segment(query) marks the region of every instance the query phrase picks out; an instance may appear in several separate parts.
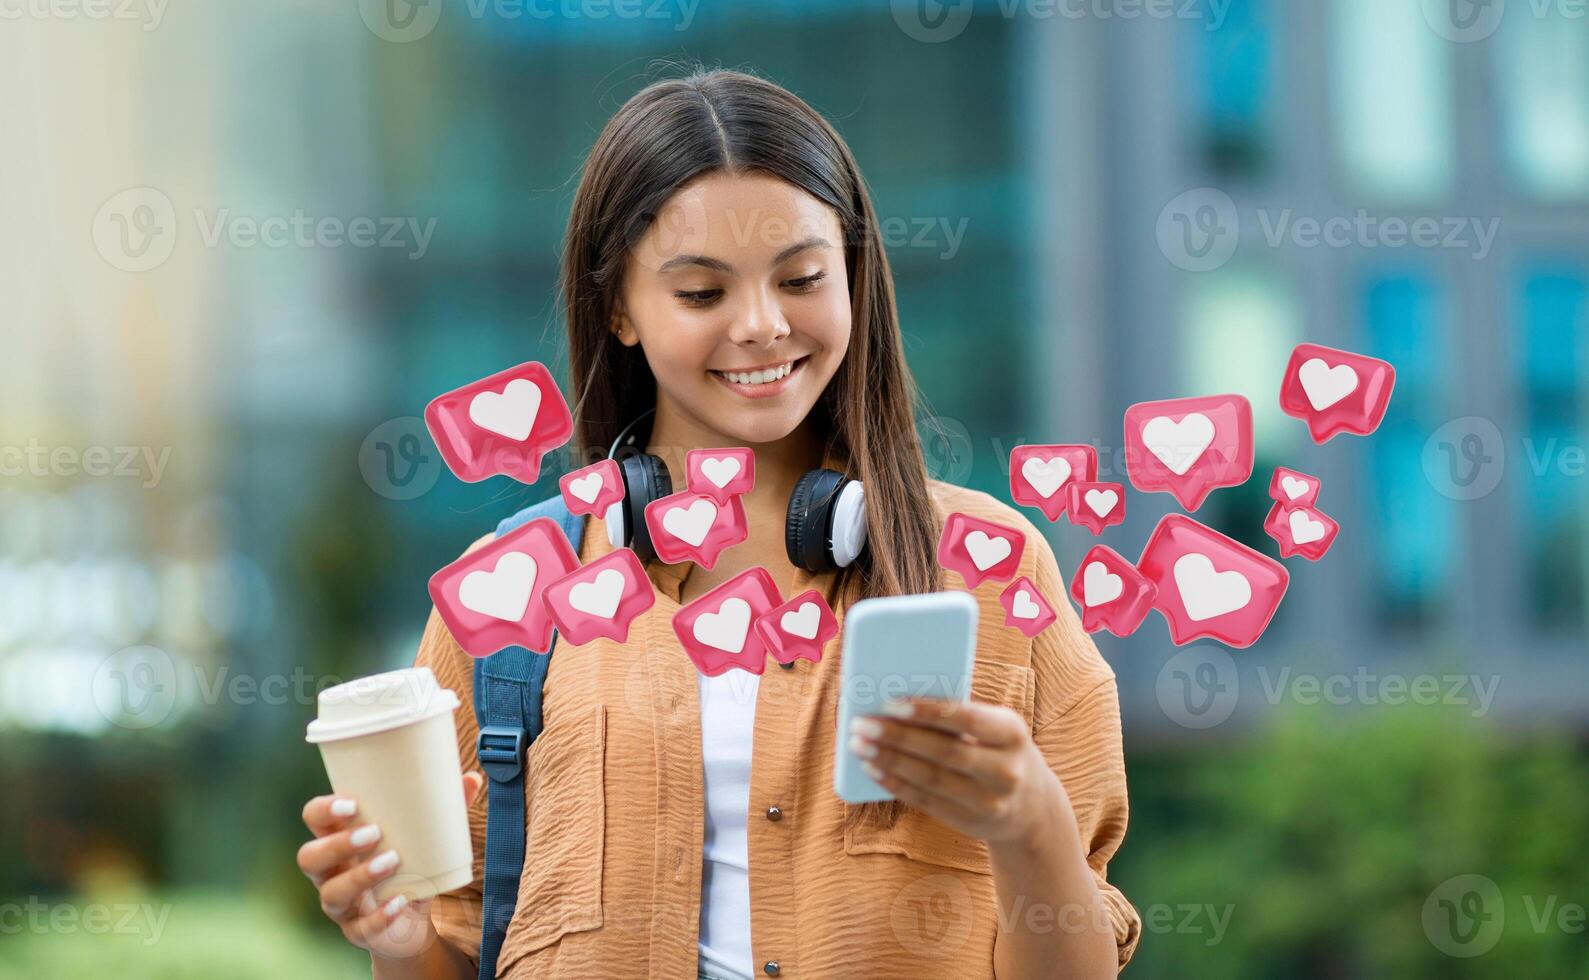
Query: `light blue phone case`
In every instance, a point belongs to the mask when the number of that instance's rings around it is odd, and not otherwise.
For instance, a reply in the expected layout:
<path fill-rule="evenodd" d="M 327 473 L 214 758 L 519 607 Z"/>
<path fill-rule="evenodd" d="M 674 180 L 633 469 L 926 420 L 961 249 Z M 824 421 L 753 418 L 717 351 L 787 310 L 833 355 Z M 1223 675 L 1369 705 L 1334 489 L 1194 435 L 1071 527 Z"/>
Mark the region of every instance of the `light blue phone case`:
<path fill-rule="evenodd" d="M 885 701 L 914 697 L 942 697 L 963 700 L 968 697 L 974 660 L 979 607 L 969 592 L 955 591 L 871 598 L 856 602 L 844 615 L 841 669 L 841 684 L 833 784 L 838 797 L 853 804 L 894 798 L 864 773 L 859 759 L 847 748 L 851 718 L 878 712 Z"/>

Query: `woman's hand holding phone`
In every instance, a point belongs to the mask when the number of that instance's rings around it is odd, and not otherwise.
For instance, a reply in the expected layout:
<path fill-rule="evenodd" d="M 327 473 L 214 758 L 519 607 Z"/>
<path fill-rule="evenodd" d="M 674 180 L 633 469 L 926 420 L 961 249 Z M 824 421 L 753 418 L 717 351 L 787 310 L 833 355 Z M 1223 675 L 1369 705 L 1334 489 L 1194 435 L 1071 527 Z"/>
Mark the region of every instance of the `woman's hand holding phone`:
<path fill-rule="evenodd" d="M 891 717 L 859 716 L 852 720 L 848 749 L 860 756 L 866 774 L 898 799 L 917 808 L 965 834 L 995 844 L 1027 844 L 1053 826 L 1058 815 L 1071 816 L 1070 802 L 1058 777 L 1047 764 L 1021 715 L 1006 706 L 943 698 L 912 698 L 885 703 L 880 710 Z"/>
<path fill-rule="evenodd" d="M 335 796 L 321 796 L 310 800 L 303 809 L 303 820 L 315 838 L 301 846 L 297 856 L 298 867 L 318 889 L 323 911 L 341 930 L 350 943 L 371 953 L 377 962 L 376 976 L 435 975 L 420 966 L 424 954 L 437 952 L 438 938 L 428 913 L 428 902 L 410 903 L 403 895 L 379 905 L 371 891 L 377 883 L 391 876 L 401 864 L 401 855 L 380 846 L 380 829 L 373 824 L 351 825 L 357 814 L 357 801 Z M 461 783 L 466 804 L 472 803 L 485 783 L 481 772 L 464 772 Z M 411 972 L 379 969 L 381 960 L 406 961 L 416 968 Z"/>

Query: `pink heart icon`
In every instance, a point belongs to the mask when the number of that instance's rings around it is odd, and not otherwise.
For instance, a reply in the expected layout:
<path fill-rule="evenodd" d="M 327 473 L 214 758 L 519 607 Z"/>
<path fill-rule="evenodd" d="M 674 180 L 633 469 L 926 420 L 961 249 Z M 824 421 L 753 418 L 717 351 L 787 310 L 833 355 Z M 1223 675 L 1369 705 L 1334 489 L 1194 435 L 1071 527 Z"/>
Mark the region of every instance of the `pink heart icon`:
<path fill-rule="evenodd" d="M 578 559 L 560 525 L 550 518 L 538 518 L 468 553 L 436 572 L 429 581 L 429 593 L 440 616 L 462 649 L 476 657 L 484 657 L 510 646 L 521 646 L 543 653 L 550 645 L 553 622 L 541 600 L 548 584 L 579 567 Z"/>
<path fill-rule="evenodd" d="M 531 361 L 494 374 L 436 397 L 425 407 L 425 423 L 449 469 L 462 480 L 473 483 L 502 473 L 528 485 L 537 481 L 544 455 L 568 442 L 574 428 L 569 408 L 550 373 L 542 363 Z"/>
<path fill-rule="evenodd" d="M 1280 389 L 1280 407 L 1286 414 L 1305 421 L 1314 443 L 1322 444 L 1342 432 L 1364 435 L 1374 432 L 1383 420 L 1395 383 L 1395 368 L 1385 360 L 1305 342 L 1294 349 L 1287 364 Z"/>
<path fill-rule="evenodd" d="M 1241 395 L 1217 395 L 1138 403 L 1126 410 L 1124 424 L 1125 458 L 1129 481 L 1143 492 L 1170 492 L 1187 511 L 1195 511 L 1214 488 L 1240 485 L 1250 477 L 1255 462 L 1251 404 Z"/>
<path fill-rule="evenodd" d="M 1159 591 L 1154 605 L 1169 623 L 1172 641 L 1179 645 L 1207 636 L 1241 649 L 1257 641 L 1271 620 L 1289 585 L 1289 574 L 1281 563 L 1181 514 L 1165 515 L 1153 532 L 1137 564 L 1142 574 L 1154 582 Z"/>

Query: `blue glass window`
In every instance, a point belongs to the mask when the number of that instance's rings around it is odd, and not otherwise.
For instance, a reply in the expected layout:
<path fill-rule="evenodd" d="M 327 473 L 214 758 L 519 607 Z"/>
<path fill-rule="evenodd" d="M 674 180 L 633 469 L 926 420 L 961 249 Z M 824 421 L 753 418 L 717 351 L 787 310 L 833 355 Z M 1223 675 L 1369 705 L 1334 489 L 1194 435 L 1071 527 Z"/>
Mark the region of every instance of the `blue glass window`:
<path fill-rule="evenodd" d="M 1433 491 L 1422 467 L 1423 444 L 1444 419 L 1445 352 L 1450 331 L 1439 283 L 1421 272 L 1390 272 L 1370 278 L 1364 289 L 1365 352 L 1390 361 L 1397 369 L 1397 386 L 1381 428 L 1365 444 L 1371 461 L 1366 512 L 1373 517 L 1373 532 L 1379 539 L 1371 591 L 1377 602 L 1376 615 L 1382 623 L 1392 626 L 1419 626 L 1436 617 L 1445 599 L 1455 542 L 1455 513 L 1453 501 Z"/>
<path fill-rule="evenodd" d="M 1190 63 L 1195 74 L 1189 89 L 1197 100 L 1192 115 L 1199 123 L 1201 150 L 1208 169 L 1216 175 L 1241 176 L 1264 170 L 1268 147 L 1268 114 L 1271 89 L 1270 57 L 1272 42 L 1269 5 L 1265 0 L 1231 0 L 1220 17 L 1218 5 L 1200 5 L 1206 16 L 1189 19 L 1186 29 L 1192 33 L 1194 51 Z"/>
<path fill-rule="evenodd" d="M 1584 535 L 1585 449 L 1581 440 L 1581 402 L 1578 367 L 1582 363 L 1586 308 L 1586 286 L 1583 270 L 1560 264 L 1543 263 L 1524 270 L 1518 288 L 1519 317 L 1523 330 L 1522 359 L 1524 437 L 1518 459 L 1508 459 L 1508 473 L 1513 475 L 1523 513 L 1528 587 L 1525 610 L 1542 626 L 1574 629 L 1582 625 L 1584 590 Z"/>

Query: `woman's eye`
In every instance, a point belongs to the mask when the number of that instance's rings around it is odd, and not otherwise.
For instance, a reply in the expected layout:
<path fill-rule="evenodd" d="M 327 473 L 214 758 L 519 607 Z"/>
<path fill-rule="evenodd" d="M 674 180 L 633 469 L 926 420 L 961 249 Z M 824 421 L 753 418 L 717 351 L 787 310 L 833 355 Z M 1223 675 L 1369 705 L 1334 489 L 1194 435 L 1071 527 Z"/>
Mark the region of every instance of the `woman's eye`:
<path fill-rule="evenodd" d="M 826 273 L 823 271 L 819 271 L 806 276 L 785 281 L 785 285 L 796 290 L 807 290 L 813 288 L 825 278 Z"/>
<path fill-rule="evenodd" d="M 722 295 L 722 289 L 715 289 L 701 290 L 677 290 L 674 294 L 681 302 L 691 306 L 702 306 L 711 304 Z"/>

